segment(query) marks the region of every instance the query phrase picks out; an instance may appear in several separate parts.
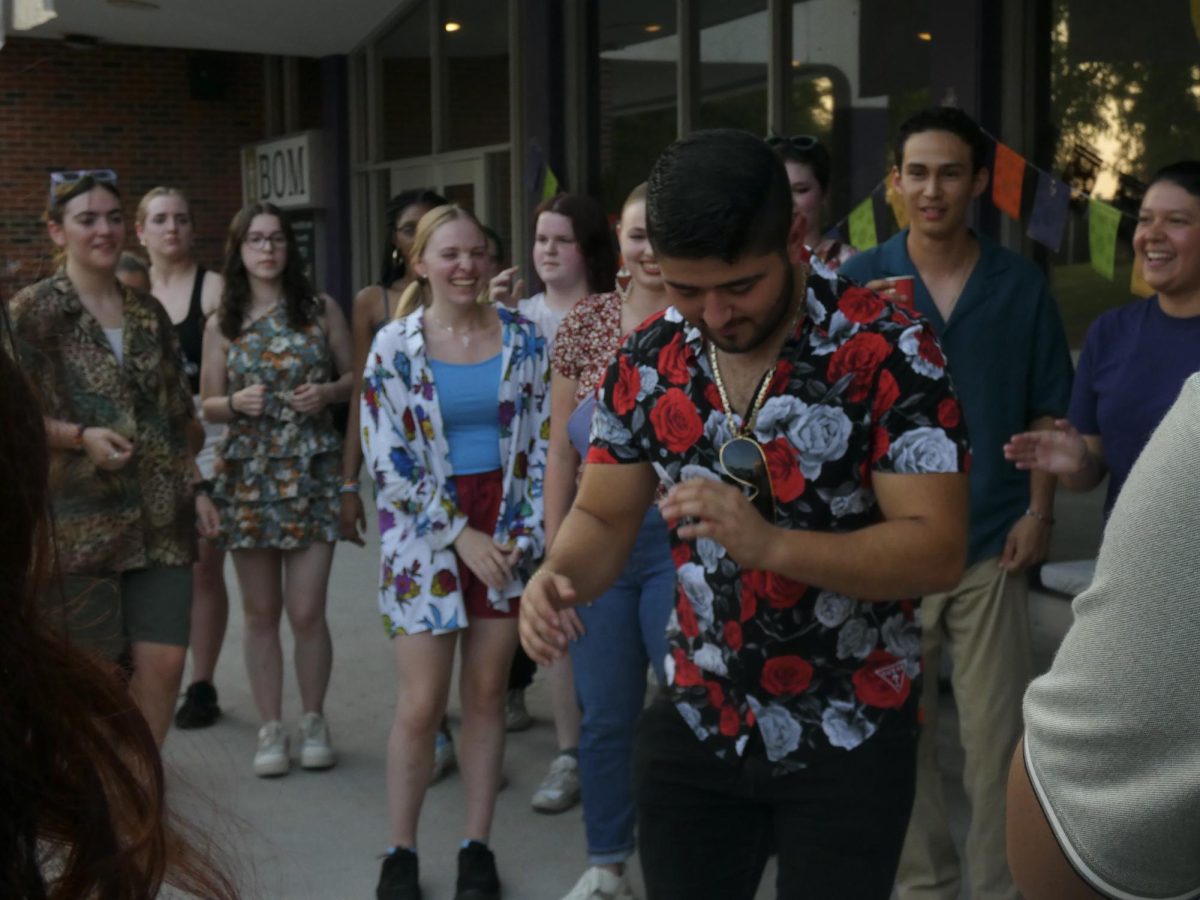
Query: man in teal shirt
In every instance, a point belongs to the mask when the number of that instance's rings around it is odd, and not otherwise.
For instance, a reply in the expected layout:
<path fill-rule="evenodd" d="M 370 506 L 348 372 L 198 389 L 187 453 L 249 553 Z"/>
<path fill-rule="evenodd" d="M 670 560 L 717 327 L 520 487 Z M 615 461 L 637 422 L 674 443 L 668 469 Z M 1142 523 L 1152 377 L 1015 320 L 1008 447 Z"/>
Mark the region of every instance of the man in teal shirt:
<path fill-rule="evenodd" d="M 988 186 L 987 139 L 974 121 L 955 108 L 934 108 L 914 114 L 899 130 L 892 179 L 910 219 L 910 226 L 879 247 L 858 254 L 843 265 L 842 274 L 864 283 L 895 275 L 914 275 L 916 310 L 930 320 L 943 346 L 961 402 L 972 446 L 970 540 L 967 572 L 955 590 L 922 599 L 926 673 L 924 697 L 925 726 L 919 751 L 917 793 L 897 879 L 901 898 L 958 898 L 962 870 L 948 826 L 936 756 L 937 674 L 943 646 L 950 652 L 964 754 L 964 784 L 973 813 L 965 846 L 972 900 L 1018 897 L 1005 861 L 1005 788 L 1007 765 L 1021 730 L 1021 698 L 1033 671 L 1025 569 L 1044 559 L 1049 541 L 1055 484 L 1053 476 L 1021 472 L 1003 459 L 1002 446 L 1013 432 L 1048 427 L 1069 408 L 1072 368 L 1061 317 L 1040 271 L 1029 261 L 972 232 L 967 222 L 971 204 Z"/>

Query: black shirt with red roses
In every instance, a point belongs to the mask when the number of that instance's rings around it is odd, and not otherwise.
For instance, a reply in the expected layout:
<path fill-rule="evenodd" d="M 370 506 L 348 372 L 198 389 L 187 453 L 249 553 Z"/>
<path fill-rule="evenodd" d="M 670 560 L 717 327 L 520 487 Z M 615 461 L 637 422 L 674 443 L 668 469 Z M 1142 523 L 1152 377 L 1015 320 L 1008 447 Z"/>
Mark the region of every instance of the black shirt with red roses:
<path fill-rule="evenodd" d="M 671 698 L 693 731 L 721 757 L 741 756 L 756 726 L 776 772 L 793 771 L 885 732 L 913 732 L 919 695 L 921 642 L 914 601 L 863 602 L 766 571 L 742 570 L 718 543 L 706 538 L 684 541 L 671 529 L 672 552 L 678 575 L 678 598 L 668 625 L 666 670 Z M 882 520 L 871 485 L 872 472 L 907 474 L 963 472 L 969 467 L 967 436 L 938 342 L 926 321 L 843 279 L 825 279 L 814 272 L 809 281 L 806 315 L 784 345 L 753 433 L 765 451 L 776 497 L 778 526 L 794 530 L 849 532 Z M 607 372 L 593 420 L 588 463 L 652 463 L 665 483 L 719 476 L 718 450 L 742 421 L 724 411 L 700 333 L 672 308 L 631 334 Z"/>

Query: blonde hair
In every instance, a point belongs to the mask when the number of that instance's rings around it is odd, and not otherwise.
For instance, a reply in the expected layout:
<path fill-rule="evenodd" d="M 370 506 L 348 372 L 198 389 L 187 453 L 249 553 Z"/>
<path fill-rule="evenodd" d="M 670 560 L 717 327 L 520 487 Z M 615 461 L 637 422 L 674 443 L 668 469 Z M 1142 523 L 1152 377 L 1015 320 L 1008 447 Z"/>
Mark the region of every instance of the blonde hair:
<path fill-rule="evenodd" d="M 425 213 L 418 222 L 413 244 L 409 256 L 414 265 L 422 256 L 432 236 L 443 224 L 460 219 L 473 223 L 480 231 L 481 236 L 486 236 L 481 225 L 472 213 L 456 204 L 446 204 L 434 208 Z M 417 276 L 405 289 L 395 311 L 394 318 L 401 319 L 409 315 L 419 307 L 429 305 L 432 299 L 427 280 L 421 276 Z M 485 287 L 483 297 L 488 292 Z"/>
<path fill-rule="evenodd" d="M 144 225 L 148 212 L 149 206 L 153 200 L 163 196 L 176 196 L 183 200 L 190 213 L 190 201 L 184 192 L 178 188 L 167 186 L 156 186 L 147 192 L 139 202 L 135 215 L 135 224 L 139 226 Z"/>

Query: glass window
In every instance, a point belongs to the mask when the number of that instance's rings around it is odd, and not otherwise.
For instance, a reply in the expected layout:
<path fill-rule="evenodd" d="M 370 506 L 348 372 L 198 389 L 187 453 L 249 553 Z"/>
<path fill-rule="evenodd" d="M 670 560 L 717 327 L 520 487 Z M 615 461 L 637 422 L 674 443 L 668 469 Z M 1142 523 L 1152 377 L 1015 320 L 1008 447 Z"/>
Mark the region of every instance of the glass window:
<path fill-rule="evenodd" d="M 833 162 L 830 195 L 826 203 L 827 225 L 843 221 L 853 207 L 877 187 L 891 167 L 891 139 L 900 123 L 916 110 L 943 98 L 933 98 L 932 53 L 937 46 L 954 47 L 957 39 L 945 24 L 940 31 L 931 24 L 930 0 L 907 0 L 900 2 L 843 2 L 839 0 L 800 0 L 792 5 L 791 73 L 789 131 L 816 135 L 829 148 Z M 891 216 L 876 209 L 880 239 L 888 236 L 897 228 Z"/>
<path fill-rule="evenodd" d="M 674 0 L 645 0 L 636 5 L 636 16 L 628 15 L 632 7 L 611 3 L 598 3 L 599 61 L 599 148 L 602 195 L 600 199 L 607 211 L 616 212 L 631 189 L 647 178 L 651 166 L 663 149 L 677 136 L 677 62 L 679 51 Z"/>
<path fill-rule="evenodd" d="M 767 57 L 769 42 L 769 25 L 765 0 L 700 0 L 697 6 L 700 28 L 700 98 L 697 128 L 732 127 L 765 136 L 767 129 Z"/>
<path fill-rule="evenodd" d="M 380 91 L 382 102 L 380 129 L 382 136 L 384 160 L 429 154 L 432 150 L 432 105 L 429 3 L 421 2 L 380 40 L 378 50 L 381 82 Z"/>
<path fill-rule="evenodd" d="M 350 122 L 352 127 L 351 146 L 352 158 L 354 162 L 364 162 L 370 158 L 372 150 L 368 147 L 367 136 L 368 115 L 366 65 L 366 53 L 361 50 L 351 55 L 349 64 L 350 90 L 353 106 Z"/>
<path fill-rule="evenodd" d="M 441 28 L 447 70 L 446 127 L 447 149 L 454 150 L 503 143 L 509 141 L 509 95 L 508 4 L 497 0 L 445 0 L 441 6 L 444 19 Z"/>
<path fill-rule="evenodd" d="M 1126 212 L 1118 238 L 1115 277 L 1111 282 L 1091 269 L 1085 200 L 1078 196 L 1072 206 L 1060 253 L 1051 255 L 1052 285 L 1061 307 L 1072 346 L 1080 347 L 1089 323 L 1102 311 L 1130 300 L 1133 258 L 1130 241 L 1145 183 L 1161 165 L 1197 156 L 1196 138 L 1200 133 L 1200 61 L 1197 52 L 1197 33 L 1187 4 L 1154 4 L 1154 15 L 1147 16 L 1145 7 L 1106 0 L 1054 0 L 1051 36 L 1051 121 L 1056 123 L 1054 168 L 1074 189 L 1086 191 Z"/>

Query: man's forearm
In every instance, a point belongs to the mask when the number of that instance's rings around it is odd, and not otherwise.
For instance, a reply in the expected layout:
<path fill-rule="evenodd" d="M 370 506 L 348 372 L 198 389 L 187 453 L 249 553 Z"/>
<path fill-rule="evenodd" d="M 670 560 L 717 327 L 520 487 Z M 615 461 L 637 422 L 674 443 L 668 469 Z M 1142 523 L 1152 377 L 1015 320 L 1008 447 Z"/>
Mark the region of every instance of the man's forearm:
<path fill-rule="evenodd" d="M 946 591 L 955 586 L 961 578 L 966 558 L 966 531 L 956 535 L 953 530 L 917 519 L 903 519 L 883 522 L 856 531 L 837 533 L 776 529 L 768 551 L 766 568 L 793 580 L 864 601 L 890 601 Z"/>
<path fill-rule="evenodd" d="M 616 580 L 627 561 L 638 532 L 637 526 L 631 530 L 608 522 L 576 505 L 567 514 L 543 563 L 542 569 L 570 578 L 576 591 L 572 605 L 589 604 L 607 590 Z M 641 516 L 635 524 L 640 527 Z"/>

